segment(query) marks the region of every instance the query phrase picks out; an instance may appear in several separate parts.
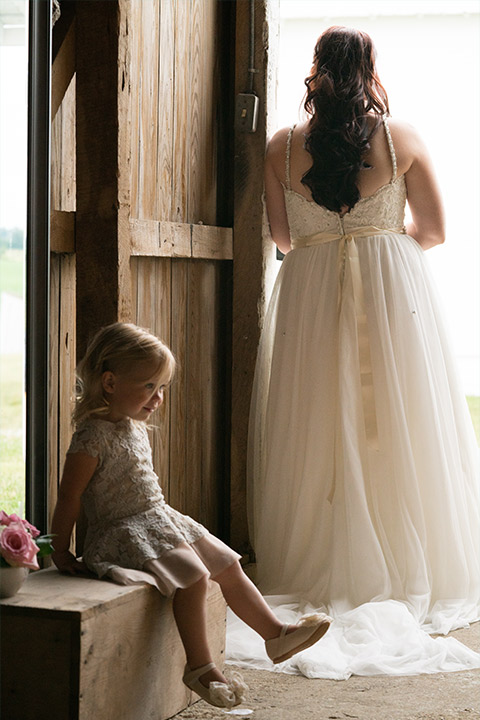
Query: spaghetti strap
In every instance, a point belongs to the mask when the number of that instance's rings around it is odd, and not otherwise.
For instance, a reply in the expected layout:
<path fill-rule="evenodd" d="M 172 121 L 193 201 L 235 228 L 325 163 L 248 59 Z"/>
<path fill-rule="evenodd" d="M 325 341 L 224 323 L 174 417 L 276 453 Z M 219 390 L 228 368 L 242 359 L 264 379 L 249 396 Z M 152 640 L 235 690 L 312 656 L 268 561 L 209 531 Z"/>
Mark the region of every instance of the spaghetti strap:
<path fill-rule="evenodd" d="M 295 126 L 294 124 L 288 132 L 286 149 L 285 166 L 285 171 L 286 187 L 289 191 L 291 189 L 290 166 L 290 158 L 292 137 Z"/>
<path fill-rule="evenodd" d="M 394 147 L 389 127 L 387 121 L 386 115 L 384 115 L 382 119 L 383 119 L 383 123 L 391 157 L 392 165 L 392 175 L 391 182 L 395 181 L 397 177 L 397 161 Z"/>

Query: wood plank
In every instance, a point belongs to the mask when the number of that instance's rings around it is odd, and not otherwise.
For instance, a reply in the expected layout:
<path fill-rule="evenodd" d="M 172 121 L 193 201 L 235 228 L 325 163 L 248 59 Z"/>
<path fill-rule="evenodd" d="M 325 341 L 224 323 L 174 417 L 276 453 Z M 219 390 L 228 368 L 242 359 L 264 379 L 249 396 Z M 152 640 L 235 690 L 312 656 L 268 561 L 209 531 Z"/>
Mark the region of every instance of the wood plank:
<path fill-rule="evenodd" d="M 217 225 L 217 219 L 217 122 L 218 104 L 226 101 L 218 95 L 218 72 L 219 64 L 217 58 L 218 49 L 216 29 L 218 3 L 214 0 L 202 0 L 201 5 L 202 34 L 203 38 L 199 65 L 202 69 L 201 74 L 201 91 L 199 99 L 199 137 L 200 141 L 199 164 L 199 182 L 197 188 L 197 201 L 198 205 L 190 216 L 191 221 L 195 223 L 201 221 L 206 225 Z"/>
<path fill-rule="evenodd" d="M 227 228 L 195 224 L 191 226 L 192 228 L 192 256 L 198 259 L 229 260 L 233 258 L 233 232 L 231 228 Z"/>
<path fill-rule="evenodd" d="M 187 203 L 187 215 L 185 219 L 191 222 L 203 221 L 200 189 L 203 183 L 207 183 L 209 179 L 204 166 L 203 146 L 206 140 L 203 113 L 203 104 L 205 88 L 208 81 L 208 68 L 204 68 L 204 48 L 212 42 L 214 38 L 208 38 L 204 36 L 203 9 L 207 0 L 190 0 L 190 35 L 189 44 L 190 56 L 188 119 L 188 170 Z"/>
<path fill-rule="evenodd" d="M 155 300 L 154 313 L 150 327 L 153 333 L 159 337 L 170 347 L 171 343 L 171 323 L 172 319 L 171 302 L 171 259 L 148 259 L 154 265 L 155 273 Z M 152 451 L 155 470 L 158 474 L 161 486 L 168 497 L 169 491 L 169 463 L 170 441 L 170 398 L 167 390 L 165 394 L 164 403 L 151 421 L 155 428 L 152 434 Z"/>
<path fill-rule="evenodd" d="M 50 221 L 50 251 L 57 253 L 75 253 L 75 212 L 54 211 L 51 212 Z"/>
<path fill-rule="evenodd" d="M 131 257 L 130 264 L 131 289 L 132 305 L 132 321 L 136 323 L 137 321 L 138 286 L 139 264 L 142 261 L 136 257 Z"/>
<path fill-rule="evenodd" d="M 61 193 L 62 169 L 61 165 L 62 155 L 62 110 L 61 107 L 53 119 L 51 126 L 51 188 L 51 207 L 53 211 L 61 209 Z"/>
<path fill-rule="evenodd" d="M 159 337 L 170 347 L 171 301 L 171 263 L 169 259 L 144 257 L 136 258 L 134 263 L 135 285 L 134 321 L 139 325 L 146 328 Z M 170 430 L 170 404 L 167 392 L 164 405 L 160 408 L 152 419 L 150 437 L 154 467 L 166 496 L 168 495 Z"/>
<path fill-rule="evenodd" d="M 131 255 L 149 255 L 159 257 L 190 257 L 192 252 L 191 243 L 191 229 L 189 224 L 164 221 L 130 219 Z"/>
<path fill-rule="evenodd" d="M 75 72 L 75 22 L 74 18 L 71 24 L 52 65 L 52 94 L 51 98 L 52 118 L 54 118 L 62 103 L 65 94 L 70 84 Z"/>
<path fill-rule="evenodd" d="M 140 182 L 141 163 L 140 158 L 140 129 L 141 107 L 141 65 L 142 29 L 141 19 L 142 15 L 142 3 L 131 3 L 130 11 L 131 15 L 130 30 L 131 43 L 130 56 L 130 98 L 131 116 L 130 149 L 131 160 L 130 171 L 130 209 L 131 217 L 139 218 Z"/>
<path fill-rule="evenodd" d="M 77 351 L 83 355 L 89 336 L 104 324 L 131 317 L 130 301 L 131 283 L 129 275 L 130 241 L 123 236 L 122 213 L 127 212 L 124 196 L 119 203 L 119 181 L 130 171 L 124 167 L 124 147 L 119 146 L 118 127 L 126 122 L 124 107 L 126 100 L 123 92 L 124 70 L 119 69 L 119 54 L 124 52 L 126 29 L 121 23 L 125 3 L 118 0 L 97 0 L 93 14 L 90 3 L 76 3 L 76 46 L 77 194 L 76 236 L 77 240 Z M 123 110 L 119 114 L 119 102 Z"/>
<path fill-rule="evenodd" d="M 159 126 L 157 114 L 158 105 L 159 55 L 159 2 L 140 2 L 141 9 L 140 66 L 139 70 L 140 78 L 140 103 L 139 142 L 138 149 L 140 157 L 140 162 L 138 210 L 138 217 L 156 219 L 157 173 L 157 155 Z"/>
<path fill-rule="evenodd" d="M 59 455 L 58 478 L 60 479 L 66 454 L 71 441 L 72 431 L 71 415 L 74 406 L 75 386 L 76 349 L 75 336 L 76 298 L 75 255 L 62 255 L 61 260 L 60 309 L 59 328 L 59 356 L 58 360 L 59 376 L 59 434 L 58 443 Z M 53 509 L 56 498 L 56 494 L 49 497 L 53 516 Z"/>
<path fill-rule="evenodd" d="M 227 260 L 233 258 L 233 233 L 231 228 L 224 228 L 202 225 L 192 225 L 188 223 L 175 223 L 163 221 L 129 219 L 132 255 L 147 255 L 161 257 L 194 257 L 198 259 L 206 259 Z"/>
<path fill-rule="evenodd" d="M 188 202 L 190 139 L 190 125 L 191 119 L 190 72 L 186 70 L 191 68 L 190 61 L 190 33 L 191 3 L 180 0 L 175 7 L 175 43 L 174 66 L 175 89 L 174 104 L 173 156 L 174 162 L 172 170 L 172 202 L 170 220 L 178 222 L 189 222 Z"/>
<path fill-rule="evenodd" d="M 176 161 L 173 154 L 174 110 L 174 65 L 175 43 L 175 0 L 162 0 L 159 4 L 160 11 L 159 34 L 159 43 L 161 50 L 159 58 L 158 101 L 156 112 L 157 123 L 159 130 L 157 146 L 157 197 L 156 220 L 171 220 L 172 201 L 173 167 Z"/>
<path fill-rule="evenodd" d="M 155 307 L 155 295 L 156 291 L 155 284 L 155 264 L 148 258 L 138 258 L 136 265 L 138 273 L 137 276 L 137 296 L 136 305 L 135 322 L 142 327 L 149 328 L 154 317 Z"/>
<path fill-rule="evenodd" d="M 208 447 L 204 447 L 201 442 L 202 432 L 202 425 L 205 420 L 203 413 L 203 407 L 209 388 L 202 386 L 201 363 L 208 363 L 208 359 L 205 355 L 203 328 L 204 318 L 202 303 L 202 268 L 200 262 L 192 261 L 188 263 L 188 294 L 186 324 L 187 341 L 189 349 L 186 360 L 186 376 L 185 381 L 187 430 L 186 445 L 186 476 L 187 480 L 186 495 L 186 507 L 185 512 L 199 521 L 203 520 L 203 477 L 202 458 L 204 453 L 208 451 Z"/>
<path fill-rule="evenodd" d="M 187 320 L 187 332 L 189 345 L 196 350 L 189 354 L 187 384 L 187 463 L 186 472 L 188 480 L 187 512 L 202 522 L 213 532 L 217 533 L 217 500 L 219 433 L 217 418 L 218 386 L 218 330 L 217 285 L 216 276 L 219 269 L 213 262 L 190 262 L 189 267 L 189 298 Z"/>
<path fill-rule="evenodd" d="M 169 503 L 181 512 L 187 512 L 187 488 L 190 481 L 186 473 L 187 429 L 189 422 L 187 415 L 186 396 L 186 389 L 189 355 L 191 348 L 187 334 L 187 325 L 188 289 L 189 277 L 188 272 L 189 262 L 184 260 L 172 260 L 172 289 L 171 308 L 172 316 L 171 339 L 171 348 L 177 360 L 177 366 L 175 378 L 169 390 L 171 405 L 170 419 L 171 431 L 170 439 L 169 496 Z"/>
<path fill-rule="evenodd" d="M 62 111 L 61 120 L 62 126 L 61 135 L 62 139 L 61 146 L 61 169 L 60 204 L 58 209 L 64 211 L 75 211 L 76 207 L 76 155 L 75 151 L 76 143 L 76 76 L 73 75 L 62 102 Z"/>
<path fill-rule="evenodd" d="M 64 211 L 75 211 L 75 196 L 76 192 L 75 179 L 75 78 L 74 75 L 61 104 L 52 123 L 51 150 L 51 206 L 53 210 Z"/>
<path fill-rule="evenodd" d="M 257 349 L 264 312 L 270 289 L 265 282 L 271 268 L 276 263 L 273 242 L 262 239 L 262 225 L 263 163 L 267 134 L 267 123 L 272 121 L 270 111 L 275 102 L 276 70 L 276 43 L 275 36 L 278 23 L 269 16 L 274 4 L 264 0 L 255 2 L 255 67 L 260 71 L 255 76 L 255 90 L 260 99 L 260 109 L 256 133 L 235 133 L 234 252 L 233 277 L 232 438 L 231 451 L 231 544 L 242 551 L 248 544 L 248 529 L 246 511 L 246 462 L 249 412 Z M 242 92 L 248 87 L 249 47 L 248 39 L 250 23 L 249 3 L 236 3 L 236 66 L 235 93 Z"/>
<path fill-rule="evenodd" d="M 61 300 L 60 290 L 61 284 L 61 257 L 53 254 L 50 261 L 50 311 L 49 344 L 50 367 L 49 374 L 49 415 L 48 419 L 49 429 L 49 473 L 47 481 L 47 495 L 49 502 L 48 512 L 50 521 L 53 507 L 56 501 L 59 478 L 59 424 L 64 419 L 59 417 L 59 376 L 60 372 L 59 365 L 59 331 Z M 39 528 L 43 532 L 47 532 L 47 528 Z"/>
<path fill-rule="evenodd" d="M 168 257 L 190 257 L 192 252 L 191 247 L 191 230 L 189 225 L 184 223 L 173 223 L 165 221 L 160 221 L 159 226 L 159 247 L 161 256 Z"/>

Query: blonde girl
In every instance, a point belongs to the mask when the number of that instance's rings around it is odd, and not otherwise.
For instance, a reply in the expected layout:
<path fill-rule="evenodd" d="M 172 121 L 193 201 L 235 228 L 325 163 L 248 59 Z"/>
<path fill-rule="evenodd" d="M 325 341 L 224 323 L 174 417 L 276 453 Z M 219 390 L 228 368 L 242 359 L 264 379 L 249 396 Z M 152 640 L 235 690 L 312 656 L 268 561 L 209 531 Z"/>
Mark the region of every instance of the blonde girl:
<path fill-rule="evenodd" d="M 147 331 L 132 324 L 116 323 L 100 330 L 91 342 L 78 369 L 79 391 L 74 416 L 77 428 L 68 451 L 52 525 L 55 536 L 53 560 L 60 571 L 74 575 L 90 571 L 121 583 L 150 582 L 164 595 L 173 599 L 173 611 L 187 659 L 183 682 L 213 706 L 230 707 L 241 702 L 246 688 L 238 675 L 229 680 L 213 665 L 206 632 L 206 598 L 209 577 L 216 581 L 232 611 L 263 637 L 269 658 L 276 664 L 315 643 L 328 629 L 330 618 L 322 614 L 308 617 L 296 625 L 282 625 L 238 564 L 240 556 L 193 519 L 175 510 L 165 502 L 158 478 L 153 469 L 151 451 L 145 424 L 163 401 L 165 392 L 174 375 L 175 359 L 167 346 Z M 77 560 L 69 550 L 71 532 L 83 505 L 88 522 L 82 561 Z"/>

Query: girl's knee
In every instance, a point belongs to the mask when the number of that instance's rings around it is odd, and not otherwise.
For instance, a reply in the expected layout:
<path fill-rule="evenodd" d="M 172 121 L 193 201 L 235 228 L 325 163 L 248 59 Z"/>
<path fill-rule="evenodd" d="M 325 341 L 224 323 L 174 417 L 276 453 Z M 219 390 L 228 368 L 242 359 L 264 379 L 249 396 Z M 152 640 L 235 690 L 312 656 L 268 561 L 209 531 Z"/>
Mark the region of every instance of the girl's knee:
<path fill-rule="evenodd" d="M 219 584 L 228 579 L 232 579 L 240 577 L 244 575 L 244 572 L 238 560 L 236 560 L 229 566 L 222 571 L 212 579 Z"/>
<path fill-rule="evenodd" d="M 178 588 L 175 595 L 181 594 L 185 595 L 200 594 L 206 594 L 208 589 L 208 585 L 209 579 L 206 573 L 196 581 L 187 587 L 185 588 Z"/>

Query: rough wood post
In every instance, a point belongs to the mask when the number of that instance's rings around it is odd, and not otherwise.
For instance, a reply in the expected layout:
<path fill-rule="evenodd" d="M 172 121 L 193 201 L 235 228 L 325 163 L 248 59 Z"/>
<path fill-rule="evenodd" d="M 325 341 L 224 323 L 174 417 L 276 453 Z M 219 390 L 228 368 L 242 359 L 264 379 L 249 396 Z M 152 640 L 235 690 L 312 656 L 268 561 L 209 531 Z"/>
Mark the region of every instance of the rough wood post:
<path fill-rule="evenodd" d="M 275 101 L 276 77 L 276 52 L 278 32 L 278 0 L 255 0 L 255 68 L 259 71 L 255 74 L 254 89 L 260 100 L 259 118 L 256 133 L 235 133 L 234 247 L 233 280 L 233 329 L 231 481 L 231 545 L 243 552 L 249 552 L 246 506 L 246 458 L 249 408 L 256 356 L 261 327 L 270 289 L 271 278 L 275 260 L 274 248 L 271 242 L 262 238 L 263 163 L 267 136 L 270 132 Z M 236 63 L 235 94 L 248 91 L 250 16 L 250 2 L 243 0 L 237 3 L 236 26 Z"/>
<path fill-rule="evenodd" d="M 103 325 L 121 319 L 129 319 L 130 298 L 129 256 L 120 227 L 120 212 L 119 182 L 125 169 L 121 168 L 120 127 L 124 120 L 121 107 L 124 72 L 120 59 L 125 39 L 121 30 L 121 9 L 119 0 L 99 0 L 94 3 L 76 2 L 76 76 L 77 157 L 76 251 L 77 273 L 77 345 L 79 356 L 83 354 L 87 340 L 91 333 Z"/>

